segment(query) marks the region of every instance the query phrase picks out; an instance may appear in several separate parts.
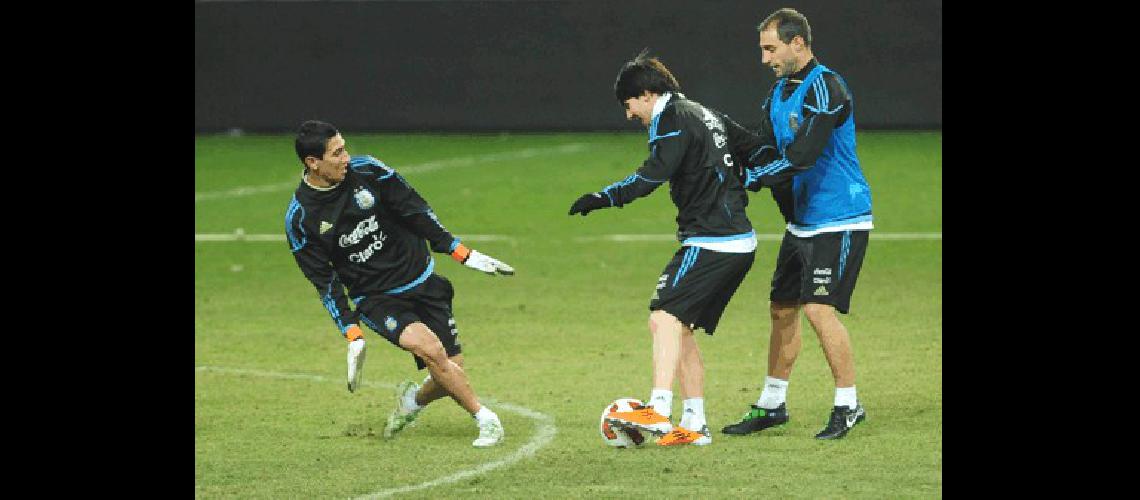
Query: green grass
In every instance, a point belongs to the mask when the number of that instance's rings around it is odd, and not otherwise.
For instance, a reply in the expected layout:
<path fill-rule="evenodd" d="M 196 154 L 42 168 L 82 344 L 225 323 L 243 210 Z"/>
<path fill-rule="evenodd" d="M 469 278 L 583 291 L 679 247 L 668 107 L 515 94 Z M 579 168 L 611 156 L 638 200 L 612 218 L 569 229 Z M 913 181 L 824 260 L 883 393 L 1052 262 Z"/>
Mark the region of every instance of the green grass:
<path fill-rule="evenodd" d="M 595 428 L 603 406 L 619 396 L 647 398 L 652 376 L 647 303 L 658 275 L 677 247 L 676 242 L 583 242 L 580 237 L 622 233 L 673 234 L 675 213 L 665 188 L 622 209 L 601 210 L 585 218 L 565 216 L 575 197 L 626 177 L 645 156 L 644 133 L 421 135 L 359 135 L 345 132 L 351 154 L 373 154 L 406 175 L 453 233 L 505 235 L 511 239 L 469 244 L 516 267 L 516 277 L 491 279 L 437 255 L 437 271 L 456 285 L 455 310 L 472 385 L 480 396 L 552 416 L 557 435 L 534 454 L 481 474 L 400 495 L 407 497 L 622 497 L 645 494 L 687 497 L 922 498 L 941 496 L 942 414 L 942 240 L 876 241 L 874 233 L 941 232 L 941 132 L 860 134 L 859 154 L 874 195 L 875 227 L 849 315 L 841 317 L 853 337 L 860 398 L 869 418 L 841 442 L 819 442 L 811 437 L 826 421 L 835 389 L 815 333 L 805 321 L 803 347 L 788 389 L 791 420 L 785 428 L 742 438 L 714 434 L 712 447 L 619 449 L 604 447 Z M 483 451 L 469 446 L 477 431 L 470 417 L 447 398 L 427 407 L 414 427 L 390 442 L 379 437 L 394 402 L 391 387 L 404 378 L 422 380 L 409 356 L 366 329 L 370 345 L 363 389 L 352 395 L 344 389 L 345 346 L 312 288 L 298 270 L 285 242 L 196 242 L 195 247 L 195 364 L 250 372 L 195 370 L 195 496 L 201 498 L 345 498 L 423 483 L 515 456 L 540 430 L 533 418 L 495 406 L 508 431 L 504 445 Z M 195 233 L 280 234 L 292 189 L 271 187 L 298 181 L 300 170 L 289 136 L 203 137 L 195 138 L 195 192 L 206 197 L 195 203 Z M 759 394 L 767 360 L 767 293 L 778 242 L 761 240 L 753 269 L 728 307 L 715 336 L 698 335 L 706 366 L 706 413 L 714 430 L 735 421 Z M 768 192 L 752 194 L 749 214 L 758 233 L 782 233 L 782 224 Z M 213 196 L 237 187 L 270 187 L 248 196 Z M 265 377 L 256 371 L 310 376 L 306 378 Z M 493 163 L 469 160 L 498 154 Z"/>

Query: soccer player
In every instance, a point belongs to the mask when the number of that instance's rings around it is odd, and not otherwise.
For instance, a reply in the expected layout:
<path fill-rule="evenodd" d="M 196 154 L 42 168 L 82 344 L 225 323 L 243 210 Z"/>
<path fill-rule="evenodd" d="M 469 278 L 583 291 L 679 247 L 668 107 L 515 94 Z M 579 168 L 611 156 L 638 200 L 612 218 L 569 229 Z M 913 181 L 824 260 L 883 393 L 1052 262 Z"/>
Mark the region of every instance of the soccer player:
<path fill-rule="evenodd" d="M 647 408 L 610 415 L 611 424 L 635 427 L 659 435 L 658 445 L 711 444 L 711 437 L 705 416 L 703 390 L 704 366 L 692 331 L 700 327 L 712 335 L 729 300 L 752 266 L 756 245 L 755 233 L 745 211 L 747 196 L 736 174 L 722 115 L 684 97 L 674 76 L 657 58 L 648 58 L 645 51 L 622 66 L 613 87 L 628 120 L 637 120 L 648 129 L 648 157 L 634 174 L 601 190 L 580 196 L 571 207 L 569 213 L 587 215 L 591 210 L 623 206 L 669 182 L 671 199 L 677 208 L 678 239 L 682 244 L 659 278 L 649 306 L 649 329 L 653 339 L 653 387 Z M 683 415 L 677 427 L 671 426 L 672 389 L 675 376 L 678 380 L 683 399 Z"/>
<path fill-rule="evenodd" d="M 505 432 L 497 415 L 478 401 L 465 373 L 457 329 L 452 312 L 453 288 L 448 279 L 433 273 L 435 261 L 427 249 L 448 255 L 470 268 L 492 275 L 513 275 L 513 268 L 480 252 L 469 249 L 443 227 L 426 201 L 394 170 L 372 156 L 349 156 L 344 138 L 332 124 L 308 120 L 301 125 L 295 140 L 295 152 L 304 166 L 303 176 L 285 215 L 287 241 L 301 271 L 316 288 L 322 302 L 348 344 L 348 391 L 358 388 L 365 359 L 365 339 L 358 322 L 363 322 L 391 343 L 411 353 L 418 369 L 428 368 L 429 376 L 421 386 L 407 380 L 398 387 L 397 408 L 388 419 L 383 435 L 388 439 L 413 421 L 426 404 L 448 395 L 475 418 L 479 432 L 474 447 L 490 447 L 502 441 Z"/>
<path fill-rule="evenodd" d="M 856 395 L 854 359 L 848 332 L 835 313 L 847 314 L 872 227 L 871 194 L 857 158 L 852 94 L 841 77 L 814 59 L 810 26 L 806 18 L 794 9 L 782 8 L 765 18 L 757 27 L 763 63 L 772 68 L 778 78 L 762 107 L 762 124 L 756 133 L 764 143 L 763 163 L 741 164 L 744 186 L 753 191 L 769 185 L 787 224 L 778 254 L 770 292 L 771 329 L 767 377 L 760 396 L 740 422 L 723 428 L 722 433 L 742 435 L 787 423 L 789 416 L 786 406 L 786 393 L 792 368 L 801 347 L 800 318 L 801 309 L 818 336 L 836 385 L 833 409 L 824 428 L 815 437 L 821 439 L 840 439 L 867 416 Z"/>

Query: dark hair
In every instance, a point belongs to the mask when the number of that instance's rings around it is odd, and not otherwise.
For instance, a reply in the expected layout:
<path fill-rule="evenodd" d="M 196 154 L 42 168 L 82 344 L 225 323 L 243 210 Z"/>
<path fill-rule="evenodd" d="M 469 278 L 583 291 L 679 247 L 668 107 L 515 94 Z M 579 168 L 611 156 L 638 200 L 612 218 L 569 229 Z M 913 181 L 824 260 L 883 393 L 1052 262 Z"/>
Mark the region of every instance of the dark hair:
<path fill-rule="evenodd" d="M 328 140 L 340 132 L 332 125 L 323 121 L 313 120 L 303 122 L 298 131 L 295 141 L 295 150 L 298 157 L 304 166 L 304 159 L 309 156 L 313 156 L 317 158 L 323 158 L 325 153 Z"/>
<path fill-rule="evenodd" d="M 758 32 L 765 31 L 770 25 L 774 23 L 779 40 L 785 44 L 790 43 L 795 36 L 801 36 L 806 46 L 810 47 L 812 41 L 810 25 L 806 17 L 797 11 L 791 8 L 782 8 L 767 16 L 757 27 Z"/>
<path fill-rule="evenodd" d="M 651 58 L 647 57 L 648 49 L 645 49 L 637 56 L 623 65 L 614 84 L 614 90 L 618 101 L 623 102 L 629 99 L 641 96 L 646 91 L 662 94 L 666 92 L 675 92 L 680 90 L 680 85 L 670 71 L 655 57 Z"/>

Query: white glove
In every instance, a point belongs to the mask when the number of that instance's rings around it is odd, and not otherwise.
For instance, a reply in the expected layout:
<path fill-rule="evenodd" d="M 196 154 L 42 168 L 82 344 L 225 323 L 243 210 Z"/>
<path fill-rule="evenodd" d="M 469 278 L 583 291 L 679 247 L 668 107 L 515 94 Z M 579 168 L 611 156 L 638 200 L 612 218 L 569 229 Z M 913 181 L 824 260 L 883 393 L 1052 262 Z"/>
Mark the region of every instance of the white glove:
<path fill-rule="evenodd" d="M 347 378 L 348 380 L 347 387 L 350 392 L 354 392 L 359 386 L 366 356 L 365 341 L 362 337 L 348 343 L 347 362 Z"/>
<path fill-rule="evenodd" d="M 493 275 L 497 272 L 504 275 L 514 275 L 514 268 L 498 260 L 481 253 L 475 250 L 471 250 L 470 253 L 463 263 L 465 266 Z"/>

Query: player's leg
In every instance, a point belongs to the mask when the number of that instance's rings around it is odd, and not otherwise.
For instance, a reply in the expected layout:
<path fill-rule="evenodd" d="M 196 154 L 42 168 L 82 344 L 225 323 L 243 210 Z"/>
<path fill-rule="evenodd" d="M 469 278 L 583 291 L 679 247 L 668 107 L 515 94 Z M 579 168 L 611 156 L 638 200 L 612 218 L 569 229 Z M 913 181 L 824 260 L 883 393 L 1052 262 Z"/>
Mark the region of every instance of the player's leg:
<path fill-rule="evenodd" d="M 686 399 L 695 398 L 703 398 L 704 367 L 702 358 L 692 330 L 684 326 L 681 337 L 681 354 L 677 372 L 679 385 L 682 397 Z"/>
<path fill-rule="evenodd" d="M 450 394 L 437 382 L 433 379 L 429 375 L 414 396 L 415 402 L 420 406 L 425 406 L 434 401 Z M 459 354 L 448 358 L 462 369 L 463 366 L 463 355 Z"/>
<path fill-rule="evenodd" d="M 811 294 L 803 296 L 805 315 L 819 337 L 822 349 L 832 372 L 836 387 L 834 407 L 826 425 L 815 437 L 822 439 L 841 439 L 853 426 L 866 418 L 864 409 L 858 402 L 855 385 L 856 373 L 852 346 L 848 330 L 838 318 L 837 311 L 846 313 L 866 249 L 868 231 L 844 231 L 833 233 L 824 233 L 813 237 L 812 277 Z"/>
<path fill-rule="evenodd" d="M 399 339 L 400 346 L 422 360 L 429 372 L 432 380 L 437 383 L 462 407 L 470 413 L 475 414 L 481 407 L 463 369 L 448 357 L 443 345 L 435 334 L 425 325 L 421 322 L 416 322 L 406 326 Z"/>
<path fill-rule="evenodd" d="M 821 346 L 832 373 L 837 388 L 854 387 L 855 383 L 855 369 L 850 337 L 846 328 L 840 321 L 836 314 L 834 307 L 826 304 L 807 303 L 803 308 L 806 317 L 819 337 Z"/>
<path fill-rule="evenodd" d="M 682 329 L 681 344 L 681 356 L 678 372 L 678 379 L 683 399 L 682 414 L 678 427 L 657 441 L 659 445 L 679 445 L 684 444 L 709 445 L 712 441 L 705 413 L 705 401 L 703 389 L 705 378 L 705 371 L 701 354 L 694 333 L 694 328 L 703 328 L 709 335 L 713 334 L 726 307 L 750 269 L 754 259 L 754 252 L 729 252 L 702 251 L 693 262 L 683 280 L 687 282 L 686 286 L 697 291 L 698 298 L 689 310 L 694 312 L 696 320 Z"/>
<path fill-rule="evenodd" d="M 439 275 L 432 275 L 427 281 L 423 289 L 416 297 L 416 312 L 437 336 L 443 346 L 451 366 L 463 374 L 470 389 L 470 384 L 463 369 L 463 359 L 457 324 L 452 312 L 452 302 L 454 298 L 454 289 L 449 280 Z M 479 431 L 479 436 L 472 444 L 477 447 L 486 447 L 494 445 L 501 441 L 505 434 L 499 417 L 488 407 L 480 402 L 478 410 L 472 413 Z M 445 395 L 451 396 L 454 401 L 462 407 L 471 411 L 457 395 L 451 392 L 447 386 L 432 373 L 425 381 L 417 397 L 424 405 Z"/>
<path fill-rule="evenodd" d="M 689 431 L 693 431 L 696 435 L 688 435 L 676 436 L 671 440 L 667 435 L 659 444 L 684 444 L 706 445 L 711 444 L 711 437 L 708 430 L 704 407 L 704 395 L 703 390 L 705 375 L 705 370 L 699 348 L 696 342 L 692 329 L 685 327 L 682 332 L 681 345 L 681 357 L 678 366 L 678 382 L 683 400 L 682 416 L 679 422 L 679 428 Z"/>
<path fill-rule="evenodd" d="M 472 444 L 477 447 L 493 446 L 502 440 L 504 432 L 497 415 L 478 401 L 464 370 L 447 356 L 444 346 L 426 325 L 417 322 L 407 326 L 400 338 L 400 345 L 421 360 L 430 373 L 430 378 L 441 386 L 458 404 L 472 415 L 479 429 L 479 436 Z"/>
<path fill-rule="evenodd" d="M 775 270 L 772 277 L 769 308 L 771 324 L 767 373 L 761 393 L 756 402 L 750 405 L 739 422 L 721 428 L 723 433 L 733 435 L 744 435 L 785 424 L 790 419 L 786 406 L 786 393 L 791 372 L 801 347 L 800 306 L 799 299 L 802 294 L 805 265 L 805 244 L 789 232 L 785 232 L 777 256 Z"/>
<path fill-rule="evenodd" d="M 655 310 L 650 315 L 648 323 L 652 338 L 653 368 L 653 388 L 647 406 L 637 407 L 630 411 L 608 413 L 606 418 L 610 425 L 622 427 L 633 427 L 643 431 L 658 435 L 670 432 L 673 428 L 670 418 L 672 402 L 671 386 L 678 368 L 681 352 L 681 336 L 682 326 L 679 320 L 671 314 L 661 310 Z"/>
<path fill-rule="evenodd" d="M 396 408 L 388 418 L 384 432 L 385 438 L 390 438 L 408 426 L 412 425 L 419 414 L 426 405 L 449 394 L 442 385 L 434 381 L 429 374 L 420 385 L 410 380 L 406 380 L 398 384 L 396 391 Z M 463 354 L 457 354 L 448 358 L 462 369 L 463 366 Z"/>
<path fill-rule="evenodd" d="M 800 311 L 802 306 L 795 302 L 780 302 L 772 301 L 770 305 L 771 332 L 770 337 L 767 375 L 785 382 L 789 380 L 794 365 L 802 346 Z"/>
<path fill-rule="evenodd" d="M 684 328 L 681 322 L 673 315 L 663 310 L 658 310 L 651 313 L 649 319 L 649 327 L 652 337 L 653 361 L 653 392 L 658 393 L 665 391 L 671 392 L 681 354 L 681 339 Z M 663 396 L 653 395 L 649 403 L 661 414 L 667 417 L 671 416 L 671 397 L 667 401 Z"/>
<path fill-rule="evenodd" d="M 649 305 L 650 313 L 647 324 L 651 336 L 653 367 L 652 390 L 646 407 L 627 412 L 616 412 L 606 416 L 611 425 L 633 427 L 655 434 L 663 434 L 673 429 L 669 418 L 672 405 L 672 386 L 680 356 L 681 321 L 669 311 L 677 311 L 677 296 L 682 290 L 675 287 L 675 276 L 684 262 L 688 261 L 694 251 L 690 248 L 682 247 L 676 252 L 659 277 Z"/>

